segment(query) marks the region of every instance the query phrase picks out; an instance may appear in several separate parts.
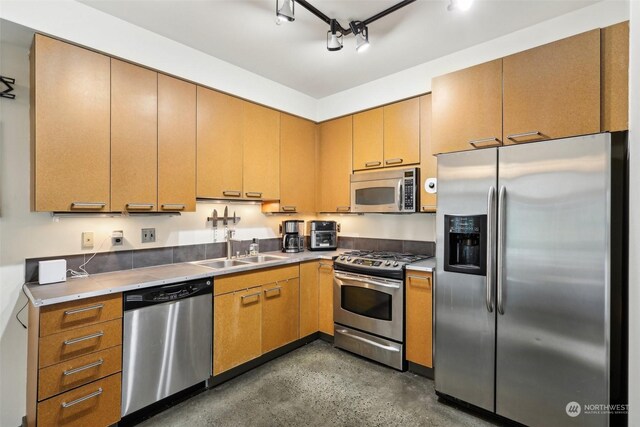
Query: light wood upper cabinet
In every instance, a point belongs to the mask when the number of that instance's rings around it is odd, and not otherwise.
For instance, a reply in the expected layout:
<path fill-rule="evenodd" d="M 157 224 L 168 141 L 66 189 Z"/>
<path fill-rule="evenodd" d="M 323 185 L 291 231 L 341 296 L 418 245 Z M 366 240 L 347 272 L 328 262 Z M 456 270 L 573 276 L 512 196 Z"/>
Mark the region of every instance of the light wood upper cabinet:
<path fill-rule="evenodd" d="M 503 58 L 504 117 L 503 136 L 505 144 L 511 144 L 600 132 L 600 29 L 587 32 Z"/>
<path fill-rule="evenodd" d="M 267 200 L 278 200 L 280 196 L 280 112 L 256 104 L 245 102 L 243 110 L 243 197 Z"/>
<path fill-rule="evenodd" d="M 243 128 L 242 124 L 244 101 L 209 89 L 197 86 L 197 196 L 204 198 L 223 198 L 242 197 L 243 173 Z"/>
<path fill-rule="evenodd" d="M 157 211 L 158 138 L 158 74 L 150 70 L 112 58 L 111 63 L 111 207 L 112 211 Z"/>
<path fill-rule="evenodd" d="M 433 341 L 432 337 L 433 323 L 433 303 L 432 274 L 413 271 L 407 271 L 406 286 L 406 356 L 407 360 L 429 368 L 433 367 Z"/>
<path fill-rule="evenodd" d="M 496 60 L 437 77 L 432 80 L 432 150 L 433 154 L 470 150 L 476 148 L 501 145 L 502 141 L 502 59 Z"/>
<path fill-rule="evenodd" d="M 262 352 L 266 353 L 296 340 L 299 336 L 299 278 L 292 278 L 284 281 L 269 283 L 262 286 L 263 297 L 262 320 Z"/>
<path fill-rule="evenodd" d="M 315 212 L 316 176 L 316 147 L 317 127 L 313 122 L 285 114 L 281 114 L 280 143 L 280 202 L 279 207 L 281 212 L 299 212 L 310 213 Z"/>
<path fill-rule="evenodd" d="M 262 288 L 259 286 L 248 289 L 214 296 L 214 317 L 213 374 L 217 375 L 225 371 L 255 358 L 261 355 L 262 347 Z"/>
<path fill-rule="evenodd" d="M 319 261 L 300 263 L 300 317 L 299 338 L 302 338 L 319 331 L 318 323 L 319 319 L 318 315 L 319 303 Z"/>
<path fill-rule="evenodd" d="M 317 211 L 322 212 L 350 212 L 350 177 L 352 170 L 352 115 L 340 118 L 328 121 L 320 124 L 318 154 L 318 183 L 319 189 Z"/>
<path fill-rule="evenodd" d="M 629 71 L 629 22 L 627 21 L 601 29 L 601 131 L 615 131 L 626 130 L 630 127 L 628 123 L 629 113 L 628 108 L 629 102 L 628 91 Z"/>
<path fill-rule="evenodd" d="M 318 309 L 319 319 L 319 331 L 332 336 L 334 335 L 334 318 L 333 313 L 334 309 L 333 298 L 333 262 L 322 260 L 319 264 L 318 274 L 319 276 L 319 283 L 318 287 L 319 291 L 319 305 Z"/>
<path fill-rule="evenodd" d="M 425 183 L 428 178 L 437 178 L 437 158 L 433 155 L 431 135 L 432 125 L 432 94 L 427 94 L 419 98 L 420 108 L 420 151 L 421 155 L 420 170 L 420 210 L 423 212 L 435 212 L 437 203 L 436 194 L 426 192 L 425 187 Z"/>
<path fill-rule="evenodd" d="M 420 163 L 420 107 L 418 98 L 414 98 L 388 105 L 383 107 L 384 115 L 384 167 L 414 164 Z"/>
<path fill-rule="evenodd" d="M 383 167 L 384 158 L 383 147 L 383 140 L 384 136 L 383 125 L 383 108 L 380 107 L 353 115 L 353 170 L 363 170 Z"/>
<path fill-rule="evenodd" d="M 110 58 L 100 54 L 40 35 L 36 33 L 31 54 L 32 130 L 32 209 L 36 211 L 110 211 Z"/>
<path fill-rule="evenodd" d="M 196 197 L 196 85 L 162 74 L 158 74 L 158 211 L 195 211 Z"/>

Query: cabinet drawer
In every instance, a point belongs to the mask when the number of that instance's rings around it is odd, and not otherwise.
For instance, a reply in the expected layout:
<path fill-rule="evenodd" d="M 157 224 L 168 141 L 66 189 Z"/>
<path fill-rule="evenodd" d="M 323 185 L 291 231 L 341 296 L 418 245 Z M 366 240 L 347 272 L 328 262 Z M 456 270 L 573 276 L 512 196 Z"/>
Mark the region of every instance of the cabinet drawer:
<path fill-rule="evenodd" d="M 118 293 L 113 295 L 102 296 L 48 306 L 42 307 L 40 311 L 40 336 L 43 337 L 67 330 L 116 319 L 122 317 L 122 294 Z"/>
<path fill-rule="evenodd" d="M 39 403 L 37 411 L 38 412 L 38 427 L 57 426 L 71 427 L 90 426 L 96 427 L 113 425 L 120 420 L 121 396 L 121 373 L 113 375 L 86 385 Z"/>
<path fill-rule="evenodd" d="M 122 319 L 118 319 L 110 321 L 67 331 L 41 338 L 39 344 L 39 367 L 43 368 L 64 361 L 68 360 L 122 344 Z"/>
<path fill-rule="evenodd" d="M 38 396 L 39 401 L 43 400 L 60 393 L 105 377 L 121 371 L 122 361 L 122 346 L 117 346 L 111 348 L 50 366 L 39 371 Z"/>
<path fill-rule="evenodd" d="M 214 286 L 214 295 L 219 295 L 228 293 L 253 287 L 299 277 L 299 264 L 295 264 L 290 266 L 272 268 L 237 274 L 216 278 Z"/>

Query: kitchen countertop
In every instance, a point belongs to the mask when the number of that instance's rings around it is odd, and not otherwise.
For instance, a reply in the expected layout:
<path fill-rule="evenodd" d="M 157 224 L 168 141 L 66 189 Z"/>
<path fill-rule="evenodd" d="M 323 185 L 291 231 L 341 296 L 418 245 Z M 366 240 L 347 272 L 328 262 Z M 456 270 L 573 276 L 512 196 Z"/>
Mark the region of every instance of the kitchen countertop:
<path fill-rule="evenodd" d="M 436 259 L 437 258 L 433 257 L 428 259 L 413 263 L 406 266 L 407 270 L 431 272 L 435 271 L 436 265 Z"/>
<path fill-rule="evenodd" d="M 339 249 L 335 251 L 306 251 L 298 253 L 266 252 L 260 255 L 276 255 L 284 259 L 274 261 L 249 264 L 217 269 L 213 269 L 197 264 L 202 261 L 171 264 L 105 273 L 91 275 L 84 278 L 68 278 L 66 282 L 44 285 L 33 283 L 25 285 L 25 292 L 32 304 L 38 307 L 97 296 L 174 283 L 178 282 L 219 276 L 315 260 L 324 259 L 329 260 L 347 250 Z"/>

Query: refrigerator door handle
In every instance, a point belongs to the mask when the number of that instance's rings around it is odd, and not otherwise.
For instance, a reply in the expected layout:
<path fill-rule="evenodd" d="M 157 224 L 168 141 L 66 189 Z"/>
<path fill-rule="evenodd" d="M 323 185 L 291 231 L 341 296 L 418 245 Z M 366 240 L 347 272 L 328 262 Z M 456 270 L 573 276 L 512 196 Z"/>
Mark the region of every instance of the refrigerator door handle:
<path fill-rule="evenodd" d="M 499 314 L 504 315 L 503 296 L 503 269 L 504 247 L 504 233 L 506 210 L 505 202 L 506 194 L 506 190 L 505 186 L 501 186 L 499 193 L 498 200 L 499 215 L 498 218 L 498 232 L 497 241 L 498 245 L 497 250 L 497 310 Z"/>
<path fill-rule="evenodd" d="M 488 193 L 487 200 L 487 253 L 486 260 L 487 264 L 486 269 L 486 306 L 489 313 L 493 312 L 493 305 L 492 290 L 494 279 L 494 261 L 493 257 L 495 236 L 494 235 L 494 225 L 495 191 L 495 187 L 491 186 Z"/>

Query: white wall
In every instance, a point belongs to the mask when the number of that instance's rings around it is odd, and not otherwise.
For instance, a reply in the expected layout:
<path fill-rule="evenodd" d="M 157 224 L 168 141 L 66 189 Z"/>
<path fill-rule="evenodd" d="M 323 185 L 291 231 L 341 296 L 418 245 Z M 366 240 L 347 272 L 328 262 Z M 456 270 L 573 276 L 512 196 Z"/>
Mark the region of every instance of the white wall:
<path fill-rule="evenodd" d="M 312 119 L 316 113 L 316 100 L 309 96 L 169 39 L 136 26 L 80 3 L 70 0 L 1 0 L 0 5 L 0 17 L 47 34 L 79 44 L 171 74 L 288 112 Z"/>
<path fill-rule="evenodd" d="M 595 4 L 521 30 L 408 69 L 333 95 L 318 100 L 317 120 L 321 121 L 421 94 L 431 90 L 431 79 L 436 76 L 502 57 L 586 31 L 624 21 L 629 18 L 629 5 L 627 0 L 606 0 Z"/>
<path fill-rule="evenodd" d="M 631 11 L 630 56 L 630 85 L 629 89 L 630 97 L 630 198 L 629 263 L 629 311 L 629 399 L 630 409 L 629 426 L 640 426 L 640 283 L 640 143 L 640 0 L 632 0 L 630 7 Z"/>

